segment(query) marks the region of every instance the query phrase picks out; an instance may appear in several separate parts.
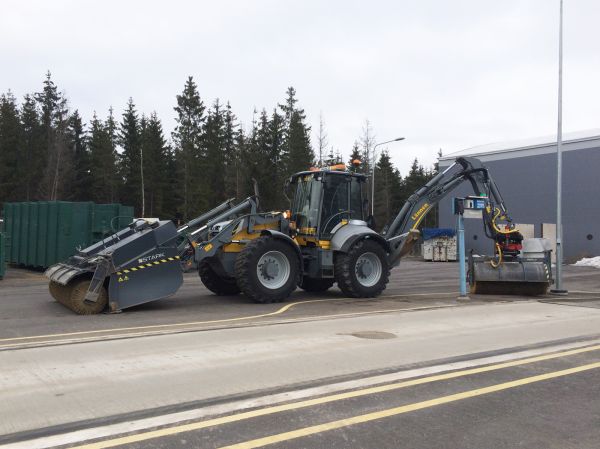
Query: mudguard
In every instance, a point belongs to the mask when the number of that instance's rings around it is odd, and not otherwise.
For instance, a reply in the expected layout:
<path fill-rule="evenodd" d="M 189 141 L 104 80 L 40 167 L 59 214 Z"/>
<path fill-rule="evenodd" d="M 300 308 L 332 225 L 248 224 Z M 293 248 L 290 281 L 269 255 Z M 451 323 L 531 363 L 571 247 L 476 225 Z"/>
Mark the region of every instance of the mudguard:
<path fill-rule="evenodd" d="M 293 239 L 286 234 L 279 231 L 270 229 L 266 229 L 261 231 L 261 235 L 269 235 L 277 239 L 285 241 L 291 245 L 295 250 L 299 259 L 301 268 L 302 266 L 302 260 L 303 260 L 301 251 L 298 245 Z"/>
<path fill-rule="evenodd" d="M 371 239 L 376 241 L 381 244 L 388 253 L 390 250 L 388 242 L 379 234 L 367 226 L 368 225 L 364 222 L 356 220 L 351 220 L 348 224 L 343 226 L 336 231 L 331 240 L 330 248 L 335 251 L 346 252 L 358 241 L 364 239 Z"/>

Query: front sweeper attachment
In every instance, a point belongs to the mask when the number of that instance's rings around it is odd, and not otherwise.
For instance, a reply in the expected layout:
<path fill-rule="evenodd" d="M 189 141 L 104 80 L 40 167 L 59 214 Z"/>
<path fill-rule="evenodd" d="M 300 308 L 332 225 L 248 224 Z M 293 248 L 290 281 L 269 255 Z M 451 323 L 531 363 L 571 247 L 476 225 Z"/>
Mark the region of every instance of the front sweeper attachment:
<path fill-rule="evenodd" d="M 236 205 L 232 199 L 227 201 L 178 228 L 169 220 L 137 219 L 126 228 L 85 249 L 80 250 L 66 261 L 53 265 L 46 270 L 45 275 L 50 279 L 49 288 L 51 296 L 58 302 L 75 312 L 84 315 L 99 313 L 107 309 L 113 312 L 173 295 L 183 283 L 183 270 L 194 258 L 196 246 L 207 239 L 212 224 L 227 219 L 256 204 L 252 197 Z"/>
<path fill-rule="evenodd" d="M 49 287 L 50 293 L 55 300 L 78 314 L 86 315 L 100 313 L 108 306 L 111 311 L 115 312 L 125 308 L 169 296 L 176 292 L 183 282 L 183 278 L 177 241 L 178 233 L 173 223 L 169 221 L 154 221 L 138 220 L 127 228 L 102 241 L 82 250 L 64 262 L 52 266 L 44 273 L 50 280 Z"/>
<path fill-rule="evenodd" d="M 473 255 L 469 256 L 469 280 L 471 293 L 478 294 L 537 296 L 546 294 L 550 286 L 553 282 L 552 277 L 550 252 L 547 241 L 543 239 L 523 239 L 523 248 L 520 253 L 505 261 L 502 256 L 496 257 Z"/>

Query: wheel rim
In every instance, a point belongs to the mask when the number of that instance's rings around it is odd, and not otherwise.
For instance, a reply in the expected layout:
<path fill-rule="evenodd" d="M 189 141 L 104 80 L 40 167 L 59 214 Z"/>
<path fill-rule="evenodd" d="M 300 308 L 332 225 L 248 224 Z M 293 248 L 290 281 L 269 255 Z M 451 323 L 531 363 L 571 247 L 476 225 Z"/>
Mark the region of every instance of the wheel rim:
<path fill-rule="evenodd" d="M 269 251 L 261 256 L 257 265 L 257 276 L 260 283 L 265 287 L 269 289 L 277 289 L 283 287 L 290 277 L 290 263 L 287 257 L 282 253 L 278 251 Z"/>
<path fill-rule="evenodd" d="M 367 252 L 360 255 L 357 260 L 355 266 L 355 270 L 356 278 L 361 285 L 365 287 L 372 287 L 380 280 L 382 273 L 382 265 L 381 261 L 377 255 L 371 252 Z"/>

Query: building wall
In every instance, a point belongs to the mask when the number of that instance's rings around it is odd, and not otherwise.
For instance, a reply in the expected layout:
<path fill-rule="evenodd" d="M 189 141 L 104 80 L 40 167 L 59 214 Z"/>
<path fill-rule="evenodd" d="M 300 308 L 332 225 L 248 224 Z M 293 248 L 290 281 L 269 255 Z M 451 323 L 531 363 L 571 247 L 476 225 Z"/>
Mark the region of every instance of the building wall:
<path fill-rule="evenodd" d="M 586 256 L 600 256 L 600 147 L 568 151 L 563 153 L 563 247 L 566 260 L 569 261 Z M 484 164 L 488 167 L 504 198 L 507 209 L 516 223 L 530 223 L 535 225 L 535 236 L 541 238 L 541 223 L 556 223 L 556 153 L 520 157 L 515 153 L 511 159 L 492 160 L 488 155 Z M 493 253 L 493 243 L 485 237 L 482 220 L 466 219 L 465 223 L 467 251 L 473 250 L 480 253 Z M 440 227 L 455 227 L 456 220 L 451 210 L 452 198 L 473 194 L 469 186 L 463 184 L 440 203 Z M 449 161 L 440 161 L 440 169 L 448 167 Z"/>

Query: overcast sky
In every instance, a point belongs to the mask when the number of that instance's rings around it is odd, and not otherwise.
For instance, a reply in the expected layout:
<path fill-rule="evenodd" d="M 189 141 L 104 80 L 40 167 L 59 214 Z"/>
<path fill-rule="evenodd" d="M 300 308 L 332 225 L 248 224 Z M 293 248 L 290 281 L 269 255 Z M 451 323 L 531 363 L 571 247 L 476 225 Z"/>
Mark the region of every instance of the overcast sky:
<path fill-rule="evenodd" d="M 0 15 L 0 91 L 12 90 L 17 96 L 39 90 L 46 70 L 50 70 L 57 85 L 66 92 L 72 108 L 78 108 L 87 122 L 95 109 L 103 117 L 111 104 L 119 116 L 130 95 L 143 113 L 158 112 L 168 132 L 174 125 L 174 102 L 188 75 L 194 76 L 205 104 L 217 98 L 229 102 L 247 129 L 254 107 L 271 109 L 283 100 L 287 86 L 294 86 L 312 127 L 314 145 L 320 111 L 323 115 L 331 144 L 346 156 L 368 118 L 379 141 L 404 135 L 406 141 L 389 146 L 391 156 L 404 174 L 414 157 L 431 165 L 440 147 L 445 154 L 480 144 L 556 133 L 558 10 L 559 0 L 498 0 L 284 1 L 127 1 L 3 0 Z M 600 127 L 600 0 L 565 0 L 564 87 L 564 132 Z"/>

